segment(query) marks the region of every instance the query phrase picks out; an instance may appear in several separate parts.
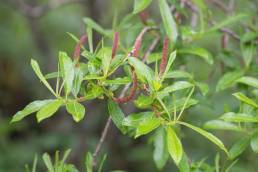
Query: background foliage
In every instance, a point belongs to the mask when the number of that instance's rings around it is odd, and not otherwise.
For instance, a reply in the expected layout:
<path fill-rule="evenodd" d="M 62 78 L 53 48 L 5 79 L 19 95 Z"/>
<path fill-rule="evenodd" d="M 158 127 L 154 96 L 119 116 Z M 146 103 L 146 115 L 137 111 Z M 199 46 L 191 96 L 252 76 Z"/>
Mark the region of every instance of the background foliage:
<path fill-rule="evenodd" d="M 40 154 L 38 170 L 43 171 L 43 162 L 40 155 L 47 151 L 52 156 L 56 150 L 66 151 L 69 147 L 72 150 L 68 160 L 80 169 L 84 169 L 84 160 L 87 151 L 92 151 L 97 143 L 108 115 L 106 103 L 102 100 L 95 100 L 86 104 L 87 110 L 85 119 L 79 123 L 74 122 L 62 109 L 57 115 L 37 125 L 34 115 L 18 123 L 10 124 L 11 116 L 33 100 L 50 97 L 48 92 L 37 79 L 29 65 L 30 59 L 34 57 L 41 65 L 41 69 L 46 73 L 56 70 L 58 53 L 59 50 L 72 54 L 76 43 L 66 32 L 72 33 L 79 37 L 86 29 L 83 19 L 86 16 L 101 24 L 105 28 L 110 28 L 117 23 L 124 21 L 125 32 L 120 33 L 127 47 L 132 43 L 142 27 L 141 21 L 137 14 L 131 16 L 127 15 L 141 11 L 143 7 L 137 8 L 133 1 L 113 0 L 104 1 L 100 0 L 93 0 L 74 2 L 56 0 L 50 1 L 43 0 L 33 1 L 8 1 L 0 0 L 0 96 L 0 124 L 0 171 L 24 171 L 24 164 L 32 164 L 35 153 Z M 257 103 L 257 84 L 254 88 L 252 84 L 240 84 L 244 82 L 239 80 L 237 85 L 234 81 L 243 76 L 250 76 L 256 79 L 258 74 L 257 57 L 257 14 L 257 1 L 235 0 L 231 9 L 230 5 L 231 1 L 201 0 L 190 1 L 199 9 L 199 15 L 195 16 L 187 7 L 181 7 L 179 1 L 168 0 L 169 4 L 174 4 L 177 12 L 181 15 L 180 33 L 181 39 L 186 38 L 179 47 L 193 46 L 206 49 L 208 51 L 181 49 L 177 58 L 175 68 L 189 72 L 196 81 L 207 83 L 209 87 L 209 92 L 205 97 L 198 93 L 194 96 L 199 100 L 199 104 L 188 110 L 183 119 L 192 124 L 209 129 L 218 129 L 220 125 L 206 122 L 216 120 L 226 112 L 249 112 L 257 116 L 257 110 L 250 111 L 250 107 L 242 104 L 232 94 L 240 91 Z M 153 147 L 150 137 L 145 136 L 135 140 L 121 134 L 116 128 L 112 126 L 101 154 L 107 153 L 107 158 L 103 171 L 109 171 L 119 169 L 129 171 L 157 171 L 153 158 Z M 199 162 L 204 158 L 206 164 L 201 171 L 208 171 L 210 164 L 214 169 L 216 164 L 215 157 L 219 150 L 208 141 L 190 130 L 183 129 L 183 146 L 191 162 Z M 258 171 L 257 156 L 248 145 L 246 149 L 240 157 L 236 164 L 232 167 L 232 171 Z M 210 130 L 222 140 L 228 148 L 246 135 L 242 132 L 234 132 L 226 130 Z M 162 18 L 159 13 L 157 1 L 153 1 L 148 8 L 150 18 L 157 23 L 161 23 Z M 222 46 L 221 40 L 223 33 L 222 26 L 235 34 L 230 36 L 227 44 Z M 251 124 L 243 124 L 243 128 L 250 133 L 254 131 L 257 126 L 257 121 Z M 126 114 L 135 111 L 133 104 L 129 103 L 121 106 Z M 169 171 L 177 169 L 170 159 L 163 171 Z M 94 45 L 96 46 L 102 35 L 94 31 Z M 160 55 L 162 48 L 162 40 L 153 52 Z M 148 36 L 142 46 L 147 48 Z M 208 30 L 210 32 L 203 34 L 195 34 L 195 32 L 203 32 Z M 176 36 L 171 34 L 172 40 Z M 164 28 L 161 33 L 165 35 Z M 230 20 L 224 20 L 232 16 Z M 221 154 L 223 160 L 225 155 Z M 116 21 L 113 16 L 117 16 Z M 223 122 L 223 127 L 227 126 Z M 228 76 L 224 76 L 229 72 Z"/>

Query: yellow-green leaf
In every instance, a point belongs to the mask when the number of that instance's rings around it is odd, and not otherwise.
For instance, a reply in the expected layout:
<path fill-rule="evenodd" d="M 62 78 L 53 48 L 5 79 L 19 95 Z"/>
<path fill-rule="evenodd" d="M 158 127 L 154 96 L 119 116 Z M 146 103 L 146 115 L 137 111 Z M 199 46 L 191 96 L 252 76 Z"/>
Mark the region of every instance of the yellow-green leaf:
<path fill-rule="evenodd" d="M 183 148 L 180 140 L 177 136 L 174 130 L 172 129 L 174 128 L 168 127 L 167 130 L 167 145 L 169 153 L 172 158 L 176 164 L 177 165 L 178 165 L 182 158 L 183 154 Z"/>

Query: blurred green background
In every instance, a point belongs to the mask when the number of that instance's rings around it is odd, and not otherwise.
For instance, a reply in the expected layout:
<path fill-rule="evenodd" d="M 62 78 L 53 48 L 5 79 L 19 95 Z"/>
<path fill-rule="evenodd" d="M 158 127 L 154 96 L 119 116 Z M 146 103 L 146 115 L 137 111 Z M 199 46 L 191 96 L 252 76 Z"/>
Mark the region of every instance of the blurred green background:
<path fill-rule="evenodd" d="M 86 103 L 86 117 L 81 123 L 75 123 L 70 116 L 61 110 L 53 117 L 37 125 L 34 115 L 32 115 L 21 122 L 13 124 L 9 123 L 11 116 L 33 100 L 51 97 L 47 90 L 37 79 L 30 66 L 30 59 L 34 58 L 39 62 L 44 73 L 56 70 L 57 56 L 59 50 L 67 51 L 71 56 L 76 43 L 70 38 L 66 32 L 70 32 L 79 37 L 85 30 L 85 25 L 81 18 L 88 16 L 106 28 L 112 28 L 112 21 L 115 11 L 118 10 L 118 20 L 133 10 L 133 0 L 74 0 L 73 2 L 61 0 L 29 0 L 25 1 L 15 0 L 0 0 L 0 172 L 17 172 L 24 171 L 24 165 L 32 163 L 35 154 L 41 155 L 44 151 L 52 154 L 57 150 L 63 151 L 71 147 L 72 151 L 69 161 L 75 164 L 79 169 L 83 169 L 86 151 L 93 151 L 98 140 L 107 118 L 107 109 L 105 101 L 98 100 Z M 103 152 L 108 154 L 107 160 L 104 167 L 105 171 L 109 171 L 119 169 L 131 172 L 152 172 L 157 171 L 152 156 L 153 146 L 148 143 L 147 137 L 143 137 L 136 140 L 122 135 L 113 125 L 105 142 Z M 237 108 L 238 102 L 232 98 L 228 92 L 216 94 L 211 94 L 208 101 L 200 96 L 201 103 L 188 111 L 187 120 L 200 126 L 206 121 L 217 117 L 223 110 L 224 103 L 228 103 L 232 109 Z M 187 137 L 183 138 L 183 144 L 191 160 L 195 162 L 207 157 L 207 162 L 213 164 L 215 155 L 218 149 L 205 139 L 189 130 L 183 131 Z M 258 171 L 258 157 L 248 149 L 240 158 L 233 171 L 243 171 L 254 172 Z M 191 59 L 186 62 L 189 69 L 202 81 L 206 81 L 209 77 L 210 67 L 199 69 L 199 65 L 206 66 L 202 60 Z M 203 45 L 211 51 L 214 57 L 218 58 L 220 49 L 220 38 L 215 34 L 202 40 L 199 44 Z M 256 15 L 258 6 L 256 0 L 236 0 L 236 10 Z M 239 137 L 237 134 L 225 132 L 216 132 L 216 135 L 220 138 L 229 146 Z M 224 19 L 221 10 L 211 3 L 208 3 L 209 9 L 213 14 L 215 20 Z M 177 171 L 171 159 L 163 171 Z M 150 9 L 152 15 L 158 18 L 159 14 L 155 3 Z M 123 106 L 125 112 L 133 112 L 131 104 Z M 209 83 L 211 87 L 219 79 L 215 76 Z M 96 45 L 101 36 L 95 33 L 94 40 Z M 44 171 L 42 167 L 42 160 L 40 160 L 39 171 Z M 232 48 L 240 48 L 233 41 Z"/>

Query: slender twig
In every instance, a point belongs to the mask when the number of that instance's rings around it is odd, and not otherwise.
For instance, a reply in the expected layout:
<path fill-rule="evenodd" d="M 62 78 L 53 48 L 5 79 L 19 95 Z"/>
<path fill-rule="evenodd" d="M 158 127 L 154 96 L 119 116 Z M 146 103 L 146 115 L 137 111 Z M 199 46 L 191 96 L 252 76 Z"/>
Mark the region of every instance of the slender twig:
<path fill-rule="evenodd" d="M 146 52 L 143 57 L 143 60 L 144 62 L 147 61 L 148 58 L 151 53 L 155 48 L 160 39 L 160 36 L 157 36 L 152 42 L 151 44 L 148 48 Z"/>
<path fill-rule="evenodd" d="M 111 124 L 112 119 L 111 119 L 110 115 L 108 119 L 109 120 L 107 120 L 104 128 L 101 134 L 101 137 L 97 145 L 93 154 L 93 165 L 95 168 L 96 164 L 96 159 L 99 153 L 104 141 L 106 137 Z M 130 86 L 130 84 L 127 84 L 122 91 L 119 97 L 121 98 L 125 96 L 126 93 Z"/>

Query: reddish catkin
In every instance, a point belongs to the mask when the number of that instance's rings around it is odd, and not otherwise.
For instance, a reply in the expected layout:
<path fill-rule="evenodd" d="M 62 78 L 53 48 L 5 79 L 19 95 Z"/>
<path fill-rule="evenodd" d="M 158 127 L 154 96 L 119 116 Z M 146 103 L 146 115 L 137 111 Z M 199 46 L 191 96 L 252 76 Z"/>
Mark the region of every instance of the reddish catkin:
<path fill-rule="evenodd" d="M 142 23 L 146 25 L 147 23 L 148 17 L 149 19 L 149 14 L 147 10 L 145 10 L 143 11 L 138 14 L 140 19 Z"/>
<path fill-rule="evenodd" d="M 164 72 L 167 64 L 167 60 L 168 52 L 169 41 L 168 37 L 165 37 L 163 44 L 162 57 L 159 70 L 159 75 L 162 75 Z"/>
<path fill-rule="evenodd" d="M 138 57 L 142 42 L 143 37 L 145 33 L 150 29 L 146 27 L 146 28 L 143 29 L 136 39 L 134 44 L 133 49 L 130 53 L 129 55 L 134 57 Z"/>
<path fill-rule="evenodd" d="M 133 76 L 132 74 L 133 83 L 132 87 L 130 91 L 130 94 L 127 96 L 121 98 L 117 98 L 113 97 L 113 100 L 118 103 L 125 103 L 131 100 L 134 96 L 136 92 L 137 88 L 137 76 L 135 72 L 136 71 L 132 71 Z"/>
<path fill-rule="evenodd" d="M 85 34 L 83 34 L 80 39 L 76 45 L 73 56 L 75 60 L 79 61 L 81 51 L 81 47 L 85 42 L 87 39 L 87 35 Z"/>
<path fill-rule="evenodd" d="M 117 32 L 115 32 L 114 37 L 112 51 L 112 59 L 115 57 L 118 46 L 119 40 L 119 33 Z"/>

